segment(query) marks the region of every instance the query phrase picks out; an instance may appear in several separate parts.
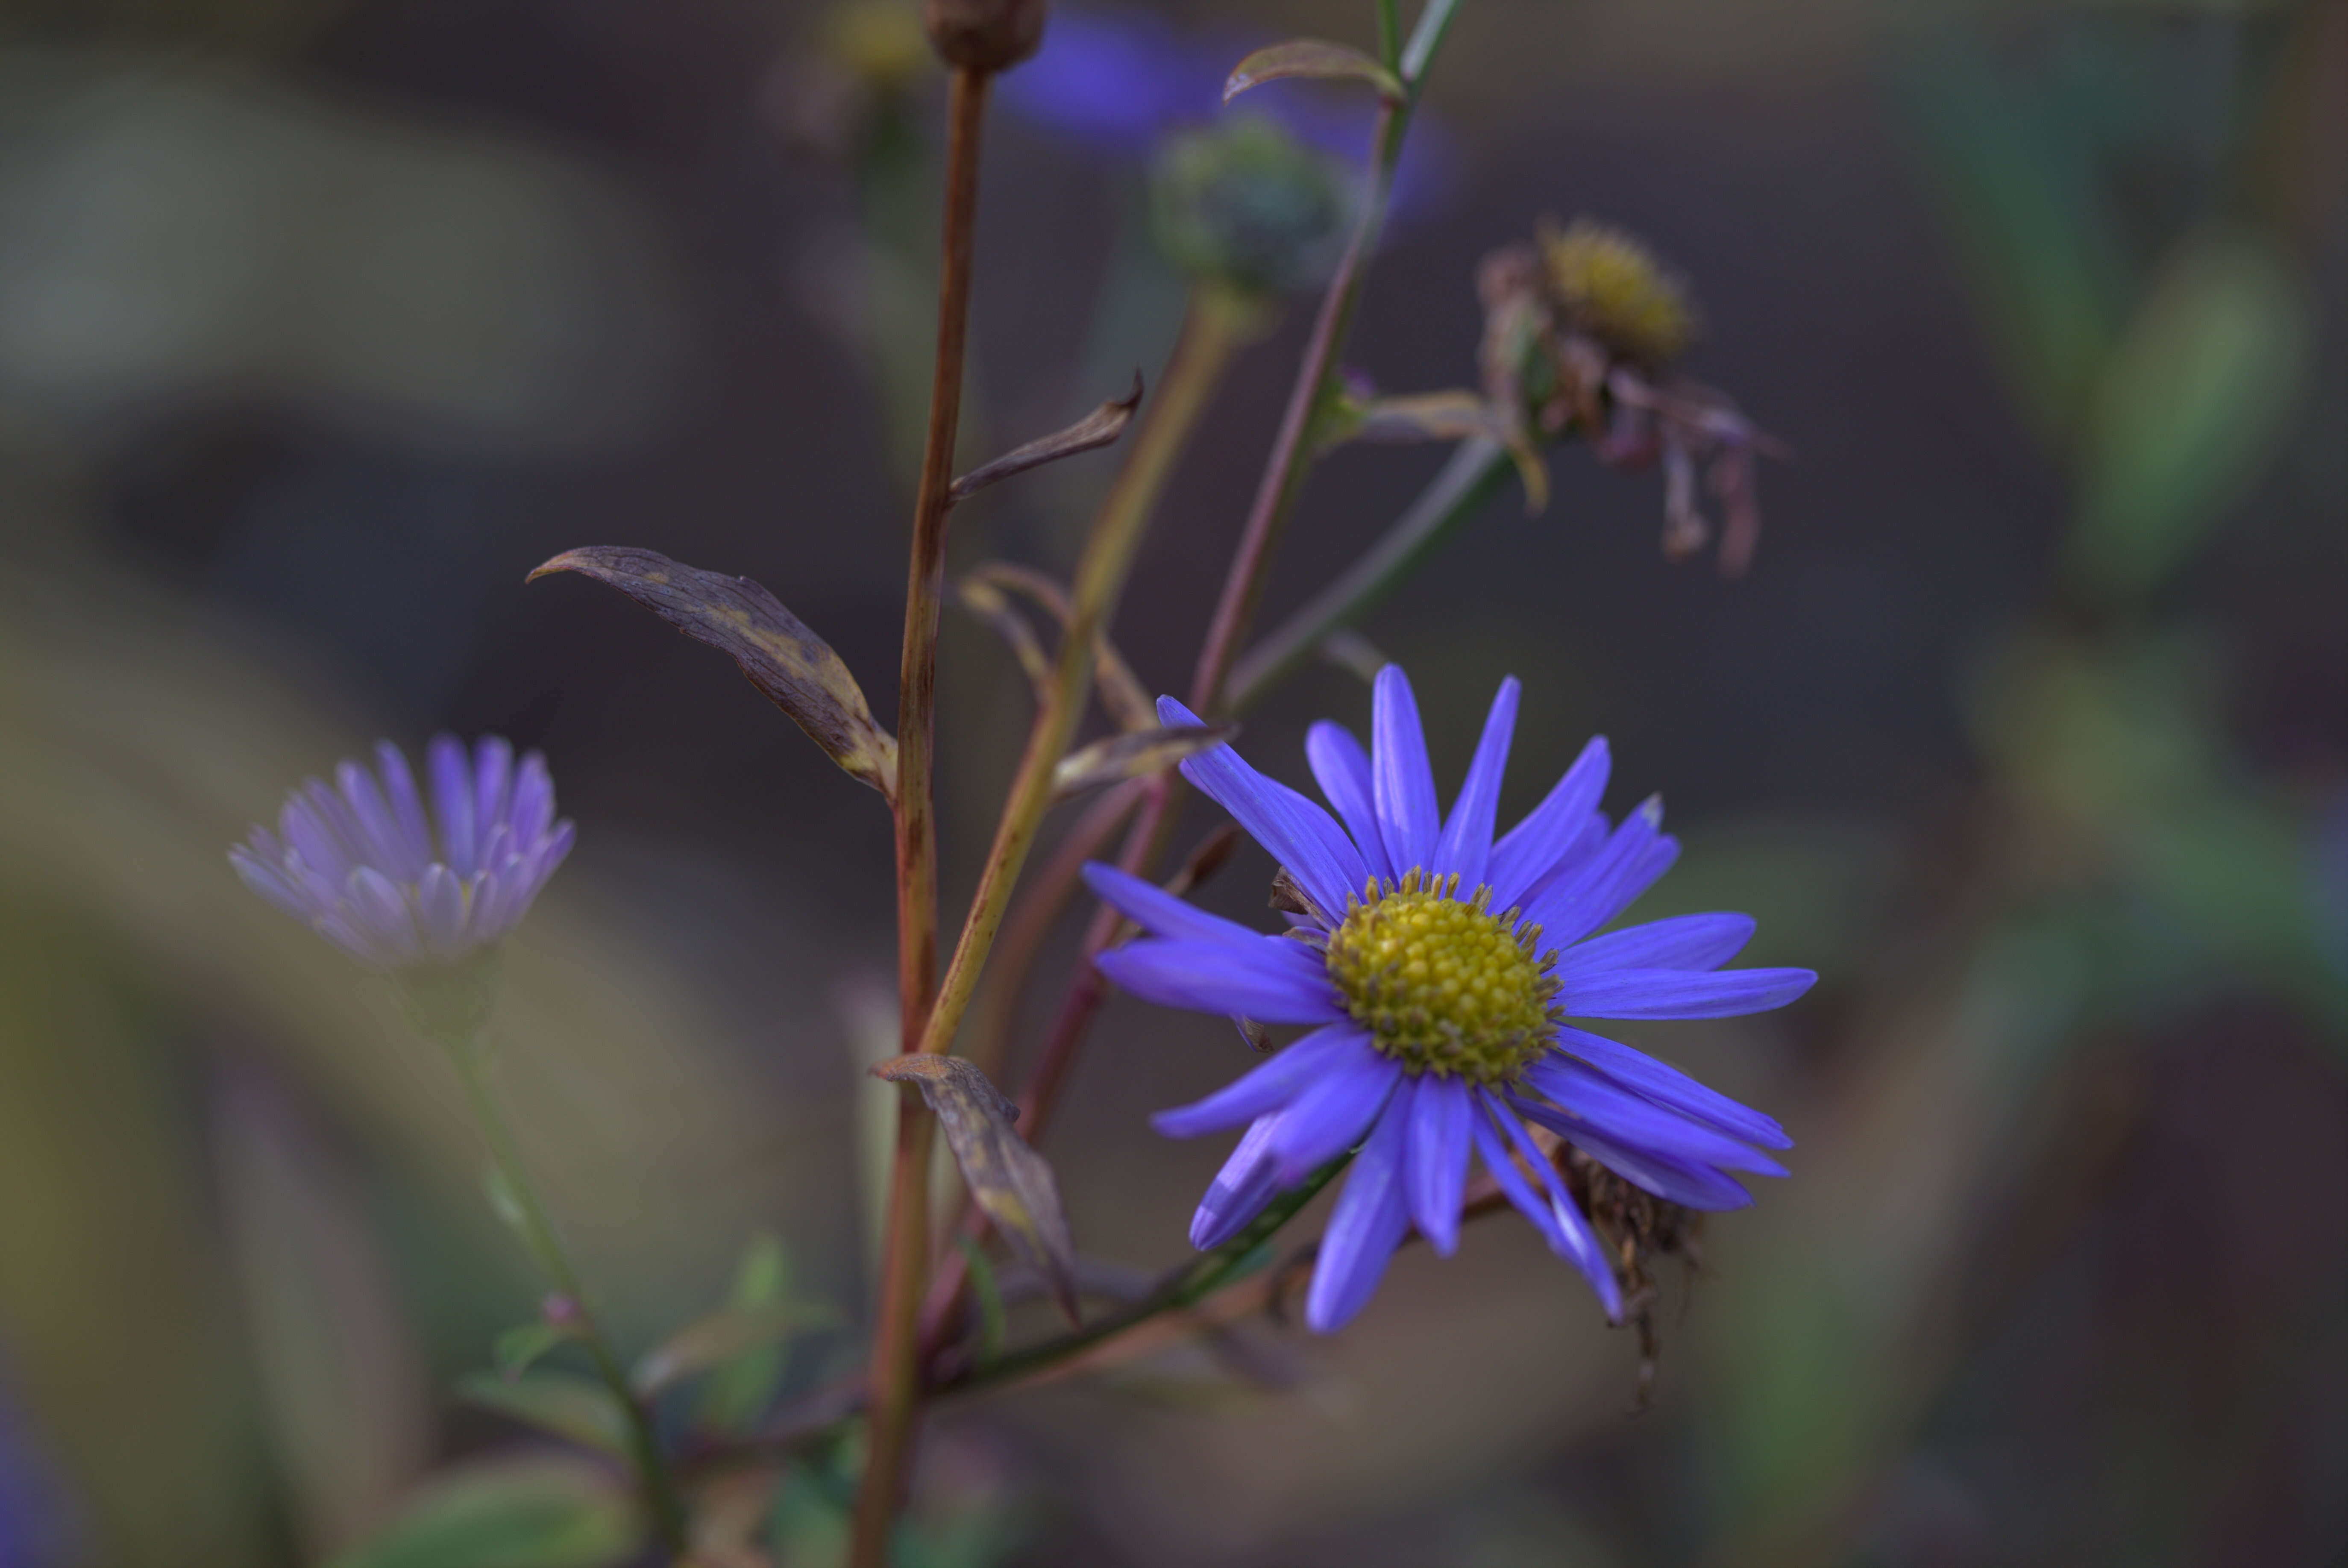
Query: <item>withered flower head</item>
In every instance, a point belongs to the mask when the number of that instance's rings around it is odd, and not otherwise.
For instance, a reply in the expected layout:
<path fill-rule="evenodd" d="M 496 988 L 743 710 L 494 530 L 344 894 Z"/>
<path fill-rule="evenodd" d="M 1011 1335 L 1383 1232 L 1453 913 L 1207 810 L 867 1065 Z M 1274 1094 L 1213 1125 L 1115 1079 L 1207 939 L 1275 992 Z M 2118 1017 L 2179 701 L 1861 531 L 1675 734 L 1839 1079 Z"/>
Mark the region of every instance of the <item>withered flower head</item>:
<path fill-rule="evenodd" d="M 1579 432 L 1602 463 L 1629 470 L 1661 465 L 1665 480 L 1664 552 L 1675 561 L 1696 553 L 1714 535 L 1697 493 L 1706 487 L 1721 508 L 1720 563 L 1733 576 L 1749 565 L 1760 526 L 1755 490 L 1755 454 L 1783 457 L 1783 448 L 1747 421 L 1725 395 L 1671 373 L 1672 363 L 1694 342 L 1698 315 L 1681 284 L 1642 243 L 1622 232 L 1585 218 L 1561 228 L 1544 221 L 1536 243 L 1509 245 L 1485 258 L 1477 279 L 1487 318 L 1480 355 L 1485 399 L 1517 455 L 1537 501 L 1538 443 Z"/>
<path fill-rule="evenodd" d="M 1561 231 L 1550 220 L 1540 225 L 1538 243 L 1543 282 L 1570 326 L 1591 336 L 1620 354 L 1656 368 L 1667 365 L 1685 351 L 1696 335 L 1697 315 L 1680 281 L 1669 273 L 1645 246 L 1624 232 L 1586 218 L 1579 218 Z"/>

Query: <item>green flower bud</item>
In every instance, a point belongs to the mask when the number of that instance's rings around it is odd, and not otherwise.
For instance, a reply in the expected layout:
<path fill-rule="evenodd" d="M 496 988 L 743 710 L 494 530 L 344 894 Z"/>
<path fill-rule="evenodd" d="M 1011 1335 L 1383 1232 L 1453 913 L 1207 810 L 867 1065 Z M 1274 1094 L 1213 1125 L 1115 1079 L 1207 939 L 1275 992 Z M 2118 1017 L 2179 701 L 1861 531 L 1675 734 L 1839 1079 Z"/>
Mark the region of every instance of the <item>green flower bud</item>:
<path fill-rule="evenodd" d="M 1152 172 L 1153 215 L 1160 243 L 1183 270 L 1251 294 L 1268 295 L 1310 286 L 1327 278 L 1342 255 L 1359 197 L 1356 187 L 1342 164 L 1303 145 L 1269 119 L 1250 116 L 1175 137 L 1161 150 Z"/>

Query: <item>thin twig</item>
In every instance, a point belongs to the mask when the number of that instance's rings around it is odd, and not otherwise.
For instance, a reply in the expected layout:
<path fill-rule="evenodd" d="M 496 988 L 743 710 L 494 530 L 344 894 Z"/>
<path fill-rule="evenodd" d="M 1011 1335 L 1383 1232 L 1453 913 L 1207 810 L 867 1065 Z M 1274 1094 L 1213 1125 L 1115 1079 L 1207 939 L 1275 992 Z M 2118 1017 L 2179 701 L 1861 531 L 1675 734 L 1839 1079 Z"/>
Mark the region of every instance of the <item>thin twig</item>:
<path fill-rule="evenodd" d="M 917 1047 L 932 1012 L 936 985 L 936 851 L 932 789 L 936 657 L 953 462 L 964 369 L 981 139 L 989 77 L 962 67 L 951 77 L 938 335 L 927 433 L 916 502 L 901 677 L 896 824 L 901 1038 L 908 1051 Z M 851 1551 L 853 1568 L 886 1568 L 893 1524 L 910 1459 L 917 1384 L 915 1339 L 929 1258 L 927 1210 L 934 1120 L 919 1096 L 901 1096 L 878 1315 L 867 1369 L 871 1408 L 867 1464 L 857 1504 Z"/>

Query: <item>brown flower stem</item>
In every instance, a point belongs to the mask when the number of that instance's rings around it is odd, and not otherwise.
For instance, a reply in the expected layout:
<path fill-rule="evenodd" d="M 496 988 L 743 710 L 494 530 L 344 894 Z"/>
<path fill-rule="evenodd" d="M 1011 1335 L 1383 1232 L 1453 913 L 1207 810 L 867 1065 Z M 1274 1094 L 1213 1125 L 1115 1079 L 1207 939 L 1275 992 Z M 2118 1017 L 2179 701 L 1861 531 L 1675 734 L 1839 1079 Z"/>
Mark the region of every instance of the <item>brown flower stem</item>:
<path fill-rule="evenodd" d="M 938 334 L 927 433 L 917 492 L 901 675 L 895 809 L 901 1031 L 906 1050 L 916 1048 L 931 1015 L 936 990 L 936 846 L 932 789 L 936 657 L 951 481 L 964 370 L 981 138 L 989 77 L 964 67 L 951 76 Z M 910 1461 L 918 1380 L 913 1362 L 914 1336 L 929 1254 L 927 1206 L 934 1119 L 918 1095 L 901 1097 L 878 1314 L 867 1374 L 870 1392 L 867 1463 L 855 1512 L 850 1560 L 856 1568 L 886 1568 L 893 1524 Z"/>

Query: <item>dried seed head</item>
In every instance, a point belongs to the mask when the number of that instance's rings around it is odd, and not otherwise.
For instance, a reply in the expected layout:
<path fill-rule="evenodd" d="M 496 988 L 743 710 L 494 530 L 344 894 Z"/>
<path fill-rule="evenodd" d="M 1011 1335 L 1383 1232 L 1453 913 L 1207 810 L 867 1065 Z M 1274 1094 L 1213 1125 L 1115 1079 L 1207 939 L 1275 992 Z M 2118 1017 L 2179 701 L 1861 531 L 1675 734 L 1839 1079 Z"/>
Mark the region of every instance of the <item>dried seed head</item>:
<path fill-rule="evenodd" d="M 937 53 L 951 65 L 986 73 L 1000 72 L 1031 57 L 1040 46 L 1048 8 L 1046 0 L 924 0 L 923 22 Z"/>
<path fill-rule="evenodd" d="M 1545 222 L 1539 233 L 1544 281 L 1570 324 L 1628 356 L 1658 368 L 1676 359 L 1692 344 L 1697 325 L 1694 310 L 1680 283 L 1668 273 L 1647 248 L 1626 232 L 1587 219 L 1579 219 L 1562 231 Z"/>

